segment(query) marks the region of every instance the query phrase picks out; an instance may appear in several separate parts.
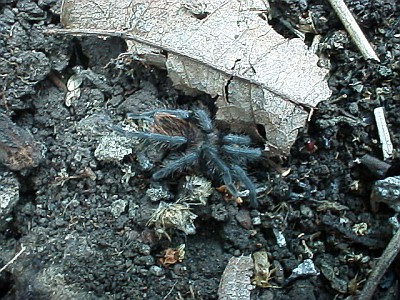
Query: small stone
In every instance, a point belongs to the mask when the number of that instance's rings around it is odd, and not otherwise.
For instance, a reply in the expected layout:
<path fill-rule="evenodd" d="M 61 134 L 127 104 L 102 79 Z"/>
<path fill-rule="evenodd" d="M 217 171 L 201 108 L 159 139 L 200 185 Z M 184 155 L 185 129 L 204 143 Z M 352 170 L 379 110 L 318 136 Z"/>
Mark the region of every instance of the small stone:
<path fill-rule="evenodd" d="M 106 132 L 108 132 L 108 127 L 112 122 L 111 118 L 107 115 L 103 114 L 92 114 L 79 121 L 76 127 L 77 131 L 81 134 L 86 136 L 99 138 L 103 137 Z"/>
<path fill-rule="evenodd" d="M 354 115 L 357 115 L 359 113 L 358 104 L 354 102 L 350 103 L 349 102 L 348 108 L 350 113 Z"/>
<path fill-rule="evenodd" d="M 151 249 L 149 245 L 145 244 L 141 244 L 138 248 L 138 251 L 143 255 L 150 255 Z"/>
<path fill-rule="evenodd" d="M 224 204 L 219 203 L 219 204 L 214 205 L 214 203 L 211 207 L 211 214 L 214 219 L 221 222 L 227 220 L 229 216 L 228 212 Z"/>
<path fill-rule="evenodd" d="M 207 202 L 208 197 L 212 194 L 213 190 L 211 182 L 203 177 L 195 176 L 186 176 L 178 197 L 182 201 L 189 203 L 193 203 L 205 205 Z"/>
<path fill-rule="evenodd" d="M 146 195 L 150 198 L 151 201 L 156 202 L 157 202 L 161 200 L 167 200 L 171 198 L 171 195 L 167 189 L 162 186 L 157 186 L 159 187 L 154 187 L 150 188 L 146 191 Z"/>
<path fill-rule="evenodd" d="M 164 272 L 163 268 L 162 268 L 158 266 L 154 265 L 149 268 L 150 275 L 151 274 L 157 276 L 158 276 L 158 277 L 163 275 L 164 273 Z"/>
<path fill-rule="evenodd" d="M 19 183 L 16 177 L 13 173 L 9 172 L 0 173 L 0 230 L 4 230 L 5 222 L 9 218 L 13 208 L 17 203 L 19 199 Z"/>
<path fill-rule="evenodd" d="M 128 201 L 119 199 L 121 200 L 117 200 L 113 202 L 112 201 L 111 208 L 111 212 L 115 218 L 117 218 L 124 212 L 127 205 Z"/>
<path fill-rule="evenodd" d="M 380 66 L 378 70 L 378 72 L 381 76 L 385 77 L 393 75 L 392 74 L 392 70 L 389 68 L 385 66 Z"/>
<path fill-rule="evenodd" d="M 146 269 L 140 269 L 139 272 L 141 275 L 146 276 L 148 275 L 149 271 Z"/>
<path fill-rule="evenodd" d="M 268 290 L 263 290 L 262 296 L 261 294 L 258 298 L 260 300 L 271 300 L 275 299 L 275 296 L 273 292 Z"/>
<path fill-rule="evenodd" d="M 305 205 L 300 205 L 300 211 L 302 215 L 308 218 L 312 218 L 313 216 L 313 211 L 310 209 L 311 208 Z"/>
<path fill-rule="evenodd" d="M 297 279 L 302 278 L 309 276 L 318 276 L 320 273 L 317 271 L 313 262 L 311 259 L 306 259 L 293 269 L 292 274 L 285 280 L 284 285 L 294 281 Z"/>
<path fill-rule="evenodd" d="M 273 228 L 273 232 L 276 238 L 277 245 L 280 247 L 286 247 L 287 243 L 286 242 L 285 236 L 283 235 L 282 231 L 278 230 L 277 228 Z"/>
<path fill-rule="evenodd" d="M 114 161 L 120 161 L 127 155 L 132 154 L 132 147 L 128 138 L 120 136 L 114 133 L 112 133 L 101 138 L 100 142 L 96 149 L 94 154 L 97 159 L 103 161 L 109 162 Z"/>
<path fill-rule="evenodd" d="M 174 265 L 173 268 L 174 273 L 179 276 L 183 275 L 187 270 L 187 268 L 183 265 L 179 263 L 178 263 Z"/>
<path fill-rule="evenodd" d="M 134 263 L 138 265 L 142 265 L 149 266 L 154 265 L 155 261 L 155 260 L 152 256 L 148 255 L 144 256 L 139 256 L 134 259 Z"/>
<path fill-rule="evenodd" d="M 315 275 L 319 275 L 319 273 L 316 269 L 312 260 L 310 259 L 306 259 L 301 263 L 293 270 L 292 275 L 298 276 Z"/>
<path fill-rule="evenodd" d="M 146 154 L 142 152 L 138 152 L 136 158 L 140 166 L 140 167 L 143 171 L 147 171 L 151 170 L 154 166 L 154 165 Z"/>
<path fill-rule="evenodd" d="M 347 282 L 337 276 L 333 266 L 330 265 L 324 261 L 321 262 L 320 268 L 321 272 L 325 278 L 329 281 L 332 288 L 337 291 L 343 294 L 347 292 Z"/>
<path fill-rule="evenodd" d="M 65 226 L 66 222 L 61 218 L 59 217 L 55 219 L 55 225 L 59 227 Z"/>
<path fill-rule="evenodd" d="M 259 225 L 261 225 L 261 219 L 258 215 L 257 217 L 252 218 L 252 223 L 254 226 Z"/>
<path fill-rule="evenodd" d="M 371 197 L 370 199 L 372 210 L 376 211 L 378 207 L 377 206 L 378 203 L 385 203 L 396 212 L 400 212 L 400 176 L 393 177 L 389 177 L 382 180 L 376 181 L 372 189 Z"/>
<path fill-rule="evenodd" d="M 252 225 L 252 221 L 251 219 L 250 212 L 246 209 L 242 209 L 240 210 L 239 210 L 235 217 L 236 217 L 236 219 L 241 226 L 246 229 L 251 229 Z"/>

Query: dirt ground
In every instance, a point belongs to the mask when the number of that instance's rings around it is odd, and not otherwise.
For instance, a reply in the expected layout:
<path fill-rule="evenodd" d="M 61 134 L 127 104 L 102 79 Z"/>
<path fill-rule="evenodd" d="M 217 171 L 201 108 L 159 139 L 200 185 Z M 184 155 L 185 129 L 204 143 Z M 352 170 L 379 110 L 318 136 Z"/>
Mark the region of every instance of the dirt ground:
<path fill-rule="evenodd" d="M 124 41 L 116 38 L 102 39 L 44 34 L 43 29 L 59 26 L 60 0 L 0 0 L 0 161 L 0 254 L 0 268 L 10 262 L 16 254 L 21 253 L 0 275 L 0 299 L 216 299 L 222 274 L 230 258 L 265 251 L 271 273 L 265 288 L 257 287 L 251 291 L 251 299 L 350 299 L 361 290 L 376 261 L 381 255 L 394 232 L 388 218 L 395 216 L 396 206 L 389 204 L 370 205 L 371 186 L 380 178 L 359 161 L 366 153 L 382 160 L 382 152 L 373 113 L 374 108 L 384 106 L 394 149 L 393 159 L 387 161 L 392 166 L 386 176 L 400 175 L 397 150 L 400 142 L 400 3 L 396 0 L 350 0 L 346 2 L 380 58 L 380 63 L 364 60 L 326 1 L 288 0 L 272 0 L 274 27 L 288 37 L 294 36 L 282 20 L 295 27 L 312 14 L 315 30 L 322 36 L 319 52 L 321 64 L 330 67 L 329 83 L 333 93 L 331 99 L 320 103 L 311 120 L 301 131 L 289 157 L 277 165 L 267 161 L 249 166 L 248 173 L 257 186 L 260 206 L 256 209 L 250 208 L 247 201 L 239 205 L 214 188 L 222 185 L 218 180 L 208 181 L 194 170 L 179 173 L 173 180 L 151 181 L 151 174 L 161 166 L 160 153 L 129 139 L 115 146 L 115 140 L 107 140 L 111 133 L 105 124 L 121 123 L 128 112 L 143 112 L 158 108 L 191 109 L 202 104 L 215 113 L 212 99 L 204 95 L 195 99 L 186 97 L 173 88 L 164 71 L 133 61 L 128 55 L 120 56 L 126 49 Z M 181 229 L 159 234 L 147 224 L 161 201 L 170 203 L 182 192 L 185 176 L 193 176 L 213 185 L 206 205 L 193 206 L 195 234 L 186 235 Z M 376 299 L 398 299 L 399 264 L 395 261 L 383 277 L 375 294 Z M 65 102 L 67 79 L 80 72 L 85 75 L 80 87 L 81 94 L 69 104 Z M 312 265 L 299 276 L 293 276 L 304 261 Z M 310 33 L 305 36 L 309 42 L 314 35 Z"/>

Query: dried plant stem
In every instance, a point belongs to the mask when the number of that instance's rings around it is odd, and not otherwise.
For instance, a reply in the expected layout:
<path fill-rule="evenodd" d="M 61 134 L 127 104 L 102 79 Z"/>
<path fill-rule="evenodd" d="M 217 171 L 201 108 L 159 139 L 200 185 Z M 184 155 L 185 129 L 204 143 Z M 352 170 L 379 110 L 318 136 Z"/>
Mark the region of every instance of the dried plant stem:
<path fill-rule="evenodd" d="M 372 174 L 374 174 L 377 178 L 382 179 L 386 177 L 386 174 L 391 167 L 391 165 L 368 154 L 365 154 L 360 160 L 360 162 L 370 170 Z"/>
<path fill-rule="evenodd" d="M 379 107 L 374 109 L 374 113 L 377 126 L 378 130 L 379 138 L 382 146 L 383 156 L 385 160 L 391 157 L 392 157 L 393 151 L 393 147 L 390 136 L 388 127 L 386 122 L 385 115 L 383 107 Z"/>
<path fill-rule="evenodd" d="M 400 251 L 400 229 L 398 229 L 396 233 L 392 238 L 390 242 L 383 253 L 369 277 L 363 289 L 357 299 L 362 300 L 367 300 L 372 299 L 374 293 L 378 284 L 379 284 L 380 280 L 387 270 Z"/>
<path fill-rule="evenodd" d="M 343 24 L 347 31 L 365 59 L 371 59 L 375 60 L 379 62 L 380 61 L 377 55 L 361 30 L 353 16 L 350 11 L 347 7 L 343 0 L 328 0 Z"/>
<path fill-rule="evenodd" d="M 9 266 L 16 261 L 16 259 L 27 249 L 22 245 L 21 244 L 21 249 L 9 262 L 0 269 L 0 274 L 3 271 Z"/>

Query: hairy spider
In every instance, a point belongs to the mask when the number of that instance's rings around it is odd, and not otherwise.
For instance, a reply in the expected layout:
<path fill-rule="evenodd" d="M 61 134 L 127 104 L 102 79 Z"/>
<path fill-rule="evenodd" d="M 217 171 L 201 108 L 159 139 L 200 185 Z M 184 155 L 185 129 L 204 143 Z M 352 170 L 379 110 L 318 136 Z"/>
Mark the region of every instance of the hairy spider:
<path fill-rule="evenodd" d="M 146 119 L 152 123 L 148 132 L 135 131 L 127 131 L 118 126 L 112 126 L 113 130 L 123 136 L 141 139 L 171 150 L 167 157 L 168 162 L 151 176 L 154 180 L 158 181 L 186 168 L 195 166 L 199 167 L 220 175 L 223 182 L 232 196 L 237 197 L 241 195 L 235 186 L 234 179 L 240 181 L 249 192 L 250 206 L 258 207 L 255 186 L 247 174 L 244 168 L 249 161 L 260 158 L 262 154 L 261 149 L 250 147 L 251 141 L 249 136 L 230 134 L 224 135 L 215 129 L 208 112 L 202 109 L 196 109 L 192 111 L 180 110 L 164 110 L 160 109 L 140 114 L 126 114 L 129 119 Z"/>

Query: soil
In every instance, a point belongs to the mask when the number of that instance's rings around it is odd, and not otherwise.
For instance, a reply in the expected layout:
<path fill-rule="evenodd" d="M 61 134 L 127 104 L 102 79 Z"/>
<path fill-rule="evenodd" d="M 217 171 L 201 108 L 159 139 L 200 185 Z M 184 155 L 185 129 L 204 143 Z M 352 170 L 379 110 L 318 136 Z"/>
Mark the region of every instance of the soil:
<path fill-rule="evenodd" d="M 384 107 L 395 153 L 388 163 L 392 166 L 386 176 L 399 175 L 397 150 L 400 142 L 400 2 L 393 0 L 351 0 L 346 2 L 380 58 L 380 63 L 363 59 L 326 1 L 285 0 L 271 1 L 274 28 L 291 38 L 293 32 L 281 23 L 283 19 L 294 27 L 308 16 L 312 16 L 316 32 L 321 35 L 320 53 L 321 63 L 329 66 L 332 97 L 319 105 L 306 127 L 302 129 L 289 157 L 276 164 L 277 160 L 251 165 L 247 171 L 259 190 L 259 208 L 251 209 L 246 200 L 241 204 L 227 200 L 228 196 L 215 190 L 221 183 L 214 179 L 212 194 L 205 205 L 192 206 L 196 234 L 187 235 L 181 230 L 172 230 L 160 235 L 146 224 L 161 201 L 170 203 L 181 192 L 184 175 L 203 175 L 191 170 L 159 183 L 151 181 L 151 174 L 160 167 L 160 155 L 129 140 L 112 154 L 108 152 L 110 144 L 105 144 L 102 153 L 98 145 L 111 133 L 106 125 L 120 123 L 128 112 L 143 112 L 158 108 L 189 109 L 203 104 L 215 113 L 214 101 L 205 95 L 190 99 L 174 89 L 164 70 L 136 62 L 127 55 L 125 41 L 115 38 L 103 39 L 44 34 L 45 29 L 59 27 L 60 0 L 0 0 L 0 109 L 1 117 L 0 152 L 0 189 L 2 201 L 9 200 L 0 212 L 0 266 L 7 265 L 18 252 L 23 251 L 0 275 L 0 299 L 216 299 L 221 278 L 230 258 L 265 250 L 272 273 L 266 288 L 257 287 L 251 291 L 251 299 L 349 299 L 358 293 L 393 234 L 389 219 L 395 215 L 394 207 L 381 202 L 377 207 L 370 206 L 371 187 L 379 177 L 357 161 L 366 154 L 382 159 L 382 152 L 373 113 L 374 108 Z M 398 262 L 394 262 L 379 284 L 374 298 L 398 299 Z M 84 73 L 79 96 L 66 103 L 65 98 L 68 79 L 79 71 Z M 304 261 L 311 262 L 311 268 L 298 276 L 291 275 Z M 184 257 L 177 256 L 177 247 L 184 245 Z M 13 159 L 20 149 L 26 151 L 22 159 Z M 310 41 L 315 34 L 308 33 L 305 40 Z"/>

